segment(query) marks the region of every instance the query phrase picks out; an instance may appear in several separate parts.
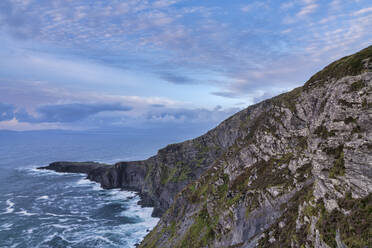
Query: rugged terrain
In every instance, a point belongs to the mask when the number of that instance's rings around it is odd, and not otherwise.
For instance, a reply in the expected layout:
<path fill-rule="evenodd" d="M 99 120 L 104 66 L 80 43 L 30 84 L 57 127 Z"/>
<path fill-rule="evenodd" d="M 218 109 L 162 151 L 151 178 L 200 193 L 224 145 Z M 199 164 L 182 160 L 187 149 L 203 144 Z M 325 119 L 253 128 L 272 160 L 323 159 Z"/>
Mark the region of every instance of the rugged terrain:
<path fill-rule="evenodd" d="M 167 146 L 155 156 L 143 161 L 124 162 L 113 165 L 93 165 L 79 172 L 88 173 L 88 178 L 101 183 L 104 188 L 118 187 L 136 190 L 143 196 L 144 203 L 155 206 L 154 214 L 162 217 L 159 223 L 143 241 L 139 247 L 324 247 L 372 247 L 372 50 L 371 46 L 354 55 L 343 58 L 331 64 L 315 75 L 302 87 L 252 106 L 234 115 L 206 134 L 193 140 Z M 64 172 L 77 172 L 75 165 L 67 163 Z M 56 170 L 56 163 L 47 168 Z"/>

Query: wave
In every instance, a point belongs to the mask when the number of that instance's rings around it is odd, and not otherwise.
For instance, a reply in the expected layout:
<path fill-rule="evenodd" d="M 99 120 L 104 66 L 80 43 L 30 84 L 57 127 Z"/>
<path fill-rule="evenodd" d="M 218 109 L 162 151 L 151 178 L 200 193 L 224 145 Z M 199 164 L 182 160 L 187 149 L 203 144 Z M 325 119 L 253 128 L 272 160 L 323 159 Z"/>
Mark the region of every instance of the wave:
<path fill-rule="evenodd" d="M 22 211 L 16 212 L 16 214 L 25 216 L 29 216 L 38 215 L 35 213 L 31 213 L 26 210 L 22 209 L 20 210 Z"/>
<path fill-rule="evenodd" d="M 14 207 L 15 203 L 13 203 L 9 198 L 6 202 L 7 206 L 6 211 L 2 214 L 6 214 L 13 213 L 14 211 Z"/>
<path fill-rule="evenodd" d="M 49 196 L 47 195 L 43 195 L 45 196 L 41 196 L 37 198 L 35 199 L 37 200 L 48 200 L 49 198 Z"/>
<path fill-rule="evenodd" d="M 99 183 L 92 181 L 88 179 L 87 180 L 84 174 L 84 178 L 82 178 L 75 183 L 73 183 L 74 185 L 78 184 L 76 185 L 83 186 L 90 186 L 92 190 L 97 191 L 101 191 L 103 190 Z"/>
<path fill-rule="evenodd" d="M 37 217 L 29 217 L 30 222 L 36 220 L 41 222 L 39 225 L 44 234 L 39 237 L 39 229 L 34 229 L 29 227 L 25 230 L 27 239 L 37 243 L 40 247 L 49 246 L 53 244 L 59 244 L 70 247 L 108 247 L 112 248 L 117 247 L 133 247 L 143 239 L 146 234 L 158 223 L 159 219 L 151 217 L 153 208 L 143 208 L 137 203 L 141 200 L 137 192 L 118 189 L 112 189 L 108 190 L 102 189 L 99 183 L 88 180 L 85 174 L 80 174 L 62 173 L 45 170 L 39 170 L 34 166 L 19 169 L 28 171 L 27 176 L 35 177 L 39 182 L 45 182 L 47 186 L 44 190 L 33 192 L 34 196 L 29 195 L 34 199 L 32 213 L 26 210 L 31 208 L 18 205 L 18 200 L 16 207 L 12 201 L 15 196 L 9 196 L 7 203 L 6 213 L 12 213 L 19 218 L 26 219 L 22 216 L 32 216 L 37 215 Z M 109 204 L 123 207 L 116 207 L 112 214 L 97 216 L 105 205 L 109 206 L 103 210 L 110 209 Z M 70 175 L 61 180 L 55 180 L 57 177 L 66 175 Z M 128 223 L 127 218 L 135 219 L 136 220 Z M 1 229 L 10 228 L 5 226 L 0 226 Z M 57 186 L 52 186 L 55 181 Z M 26 242 L 26 238 L 22 238 Z"/>
<path fill-rule="evenodd" d="M 14 225 L 11 223 L 6 223 L 0 226 L 0 231 L 4 231 L 11 230 L 11 227 Z"/>
<path fill-rule="evenodd" d="M 129 191 L 118 189 L 109 189 L 111 190 L 107 190 L 110 197 L 108 198 L 111 200 L 123 200 L 132 199 L 136 198 L 136 202 L 138 202 L 140 199 L 137 193 L 133 191 Z"/>
<path fill-rule="evenodd" d="M 61 172 L 51 171 L 53 170 L 37 169 L 37 168 L 41 166 L 35 166 L 31 167 L 20 167 L 15 169 L 21 171 L 26 171 L 33 175 L 39 176 L 48 175 L 66 175 L 70 176 L 73 175 L 77 175 L 86 176 L 86 174 L 80 173 L 73 173 Z"/>

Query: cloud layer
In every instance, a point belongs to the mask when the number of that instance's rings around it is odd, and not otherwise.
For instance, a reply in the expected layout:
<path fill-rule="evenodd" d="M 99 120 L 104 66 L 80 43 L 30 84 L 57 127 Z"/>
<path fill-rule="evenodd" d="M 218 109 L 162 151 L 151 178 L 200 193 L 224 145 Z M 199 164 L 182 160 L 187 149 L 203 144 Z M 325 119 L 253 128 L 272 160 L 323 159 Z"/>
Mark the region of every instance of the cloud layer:
<path fill-rule="evenodd" d="M 26 124 L 41 128 L 99 127 L 103 125 L 143 125 L 157 123 L 201 123 L 210 120 L 216 122 L 241 108 L 301 85 L 313 74 L 331 61 L 370 45 L 372 38 L 372 3 L 368 0 L 349 1 L 331 0 L 244 1 L 128 0 L 97 0 L 93 1 L 73 0 L 1 0 L 0 6 L 0 130 Z M 222 104 L 222 109 L 214 108 Z"/>

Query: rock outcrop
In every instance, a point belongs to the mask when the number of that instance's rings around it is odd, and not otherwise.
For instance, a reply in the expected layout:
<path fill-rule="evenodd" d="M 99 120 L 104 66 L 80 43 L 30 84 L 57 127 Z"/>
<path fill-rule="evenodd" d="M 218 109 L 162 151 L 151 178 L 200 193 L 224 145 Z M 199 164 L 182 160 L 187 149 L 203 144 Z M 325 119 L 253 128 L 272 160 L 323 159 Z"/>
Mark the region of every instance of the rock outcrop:
<path fill-rule="evenodd" d="M 99 182 L 106 188 L 115 187 L 130 188 L 138 191 L 145 196 L 146 202 L 155 206 L 155 215 L 163 215 L 157 226 L 146 236 L 140 247 L 299 247 L 372 247 L 372 66 L 372 46 L 353 55 L 343 58 L 331 64 L 315 75 L 302 87 L 252 106 L 234 115 L 206 134 L 196 139 L 168 146 L 146 161 L 124 162 L 109 166 L 94 165 L 87 173 L 89 178 Z"/>

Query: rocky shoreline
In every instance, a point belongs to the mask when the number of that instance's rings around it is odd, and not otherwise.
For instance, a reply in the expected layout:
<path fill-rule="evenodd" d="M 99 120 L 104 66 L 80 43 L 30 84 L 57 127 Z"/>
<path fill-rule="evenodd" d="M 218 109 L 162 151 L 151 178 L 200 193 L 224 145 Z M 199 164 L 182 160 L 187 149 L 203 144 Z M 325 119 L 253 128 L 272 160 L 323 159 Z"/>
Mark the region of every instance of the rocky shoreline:
<path fill-rule="evenodd" d="M 143 199 L 141 204 L 154 207 L 153 216 L 162 216 L 157 226 L 148 234 L 139 246 L 144 248 L 205 247 L 322 247 L 372 247 L 371 230 L 372 182 L 372 45 L 356 54 L 345 57 L 331 64 L 316 74 L 303 86 L 292 91 L 251 106 L 232 116 L 207 133 L 195 139 L 176 144 L 169 145 L 147 160 L 117 163 L 112 166 L 90 162 L 80 163 L 58 162 L 42 168 L 63 172 L 86 173 L 88 179 L 99 182 L 104 189 L 121 188 L 139 192 Z"/>
<path fill-rule="evenodd" d="M 143 207 L 155 207 L 154 201 L 145 193 L 141 192 L 141 188 L 133 185 L 127 181 L 127 183 L 123 183 L 119 178 L 131 178 L 135 177 L 139 181 L 141 178 L 142 172 L 141 168 L 133 166 L 134 170 L 126 168 L 127 163 L 111 164 L 106 164 L 90 161 L 82 162 L 58 161 L 49 164 L 48 166 L 40 167 L 36 169 L 45 170 L 49 170 L 57 172 L 66 173 L 81 173 L 87 175 L 86 179 L 96 182 L 100 184 L 103 189 L 110 189 L 119 188 L 124 190 L 133 191 L 139 194 L 141 200 L 137 203 Z M 152 215 L 154 217 L 161 217 L 161 212 L 154 208 Z M 120 174 L 124 172 L 130 174 Z"/>

